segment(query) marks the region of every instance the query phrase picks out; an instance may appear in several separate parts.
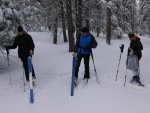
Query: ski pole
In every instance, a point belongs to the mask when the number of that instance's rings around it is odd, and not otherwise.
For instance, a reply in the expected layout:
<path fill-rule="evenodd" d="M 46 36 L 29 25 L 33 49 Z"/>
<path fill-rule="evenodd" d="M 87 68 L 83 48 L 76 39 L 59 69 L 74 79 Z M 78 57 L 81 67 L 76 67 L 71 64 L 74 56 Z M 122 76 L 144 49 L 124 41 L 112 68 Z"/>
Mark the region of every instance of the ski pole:
<path fill-rule="evenodd" d="M 120 53 L 120 57 L 118 67 L 116 75 L 116 77 L 115 81 L 117 81 L 117 80 L 119 69 L 121 58 L 122 53 Z"/>
<path fill-rule="evenodd" d="M 72 75 L 71 88 L 71 96 L 75 95 L 74 94 L 74 84 L 75 72 L 76 60 L 76 56 L 73 56 L 72 67 Z"/>
<path fill-rule="evenodd" d="M 92 48 L 91 50 L 91 55 L 94 67 L 95 74 L 96 78 L 96 80 L 98 83 L 99 84 L 100 84 L 99 79 L 97 73 L 95 64 L 93 55 Z"/>
<path fill-rule="evenodd" d="M 139 69 L 138 67 L 138 72 L 140 78 L 140 65 L 138 61 Z"/>
<path fill-rule="evenodd" d="M 124 45 L 122 44 L 120 48 L 121 50 L 119 61 L 117 72 L 115 81 L 117 81 L 118 74 L 119 70 L 120 63 L 122 54 L 123 53 Z"/>
<path fill-rule="evenodd" d="M 25 78 L 24 75 L 25 77 L 24 72 L 24 68 L 22 66 L 23 72 L 23 79 L 24 91 L 25 93 Z"/>
<path fill-rule="evenodd" d="M 127 74 L 127 70 L 128 60 L 128 56 L 127 54 L 126 66 L 126 72 L 125 77 L 124 86 L 125 88 L 126 82 Z"/>
<path fill-rule="evenodd" d="M 9 60 L 9 54 L 8 56 L 9 52 L 8 50 L 7 52 L 7 58 L 8 64 L 8 68 L 10 67 Z M 10 69 L 7 70 L 9 70 L 10 83 L 11 86 L 11 80 Z"/>
<path fill-rule="evenodd" d="M 124 86 L 124 88 L 126 84 L 127 72 L 127 65 L 126 67 L 126 72 L 125 77 Z"/>
<path fill-rule="evenodd" d="M 34 95 L 33 90 L 32 77 L 32 61 L 31 57 L 28 57 L 28 70 L 29 74 L 30 86 L 30 103 L 33 104 L 34 102 Z"/>

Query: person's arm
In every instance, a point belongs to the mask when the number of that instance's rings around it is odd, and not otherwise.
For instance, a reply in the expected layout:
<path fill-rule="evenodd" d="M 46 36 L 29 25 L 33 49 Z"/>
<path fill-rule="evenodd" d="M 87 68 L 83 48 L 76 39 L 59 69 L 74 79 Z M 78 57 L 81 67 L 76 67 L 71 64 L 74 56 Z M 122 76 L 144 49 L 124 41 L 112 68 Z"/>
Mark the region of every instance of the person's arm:
<path fill-rule="evenodd" d="M 29 38 L 29 44 L 30 50 L 34 51 L 35 45 L 31 36 L 29 35 L 28 34 Z"/>
<path fill-rule="evenodd" d="M 16 49 L 18 45 L 18 37 L 15 37 L 15 38 L 14 42 L 12 46 L 9 46 L 6 48 L 11 49 Z"/>
<path fill-rule="evenodd" d="M 12 46 L 7 46 L 6 48 L 7 50 L 12 49 L 16 49 L 18 45 L 18 37 L 16 36 Z"/>
<path fill-rule="evenodd" d="M 31 36 L 27 34 L 27 35 L 29 42 L 28 41 L 29 44 L 29 48 L 30 50 L 29 53 L 31 57 L 34 53 L 34 50 L 35 46 L 33 40 Z"/>

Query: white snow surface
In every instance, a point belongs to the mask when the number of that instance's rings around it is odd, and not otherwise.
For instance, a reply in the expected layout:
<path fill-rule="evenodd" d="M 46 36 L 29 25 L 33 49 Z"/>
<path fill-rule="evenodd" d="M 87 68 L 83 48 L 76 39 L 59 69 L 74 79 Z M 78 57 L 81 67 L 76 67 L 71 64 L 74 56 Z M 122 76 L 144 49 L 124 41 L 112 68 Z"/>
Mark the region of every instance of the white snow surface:
<path fill-rule="evenodd" d="M 52 35 L 49 33 L 40 33 L 36 32 L 30 33 L 34 40 L 36 48 L 35 49 L 35 53 L 33 59 L 33 64 L 35 69 L 36 77 L 37 75 L 36 85 L 34 89 L 34 97 L 35 101 L 33 105 L 29 103 L 29 83 L 26 83 L 26 90 L 24 93 L 23 84 L 23 76 L 22 65 L 21 61 L 17 58 L 17 50 L 10 50 L 10 65 L 11 66 L 7 67 L 7 60 L 0 55 L 0 113 L 150 113 L 150 80 L 149 67 L 150 55 L 149 51 L 150 45 L 150 38 L 146 37 L 141 37 L 141 40 L 144 46 L 143 56 L 140 62 L 141 72 L 141 80 L 146 87 L 140 87 L 136 85 L 129 82 L 134 74 L 130 71 L 128 71 L 127 75 L 127 80 L 126 87 L 123 87 L 126 68 L 125 64 L 127 49 L 129 46 L 129 40 L 125 34 L 124 38 L 121 40 L 112 40 L 112 43 L 109 47 L 105 42 L 104 36 L 100 34 L 100 37 L 96 38 L 99 44 L 97 48 L 93 51 L 95 62 L 96 67 L 100 81 L 100 84 L 97 83 L 93 66 L 91 59 L 90 62 L 90 70 L 91 78 L 86 86 L 84 86 L 83 76 L 84 74 L 84 69 L 83 60 L 80 68 L 79 77 L 79 83 L 77 87 L 74 92 L 74 96 L 70 98 L 70 91 L 72 71 L 72 53 L 68 53 L 68 43 L 63 43 L 63 38 L 60 38 L 57 45 L 52 44 L 52 39 L 51 41 L 49 37 Z M 126 45 L 125 46 L 124 53 L 123 52 L 118 76 L 118 79 L 115 83 L 115 78 L 120 54 L 120 50 L 119 46 L 122 44 Z M 11 86 L 10 82 L 9 71 L 11 78 Z"/>

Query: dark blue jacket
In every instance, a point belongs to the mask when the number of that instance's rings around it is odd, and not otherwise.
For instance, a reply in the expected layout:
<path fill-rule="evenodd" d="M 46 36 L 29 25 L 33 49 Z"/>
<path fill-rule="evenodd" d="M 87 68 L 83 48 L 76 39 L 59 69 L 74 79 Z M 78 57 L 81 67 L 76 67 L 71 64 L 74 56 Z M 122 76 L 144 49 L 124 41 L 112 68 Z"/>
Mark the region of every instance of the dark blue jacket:
<path fill-rule="evenodd" d="M 97 43 L 93 35 L 89 33 L 85 36 L 81 35 L 83 34 L 79 35 L 78 39 L 77 37 L 75 52 L 77 52 L 83 54 L 90 54 L 91 50 L 91 48 L 96 48 L 97 47 Z"/>

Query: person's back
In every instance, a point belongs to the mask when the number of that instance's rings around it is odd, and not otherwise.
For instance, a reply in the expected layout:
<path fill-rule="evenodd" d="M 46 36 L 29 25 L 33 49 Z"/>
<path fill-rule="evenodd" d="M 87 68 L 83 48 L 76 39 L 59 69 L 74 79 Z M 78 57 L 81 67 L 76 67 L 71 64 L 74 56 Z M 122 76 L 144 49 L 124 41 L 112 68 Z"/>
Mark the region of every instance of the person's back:
<path fill-rule="evenodd" d="M 35 46 L 33 41 L 30 35 L 25 33 L 23 35 L 19 35 L 15 38 L 17 38 L 18 48 L 18 52 L 19 58 L 23 57 L 24 56 L 28 56 L 31 49 L 32 50 L 34 51 Z"/>

